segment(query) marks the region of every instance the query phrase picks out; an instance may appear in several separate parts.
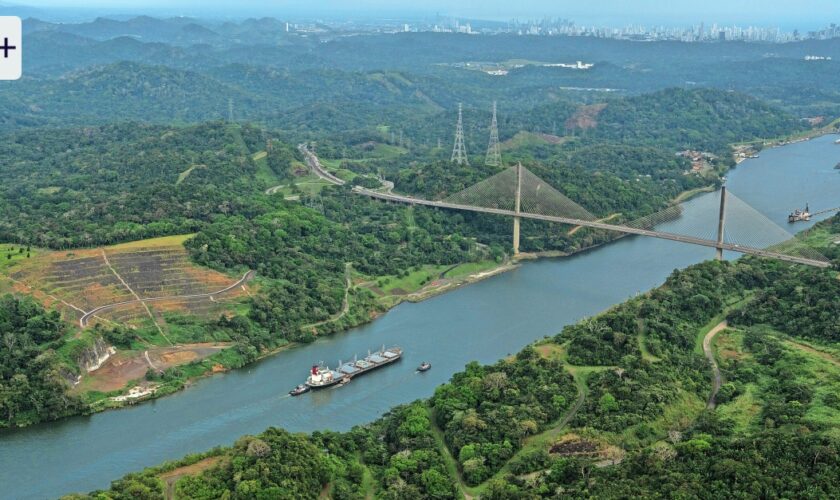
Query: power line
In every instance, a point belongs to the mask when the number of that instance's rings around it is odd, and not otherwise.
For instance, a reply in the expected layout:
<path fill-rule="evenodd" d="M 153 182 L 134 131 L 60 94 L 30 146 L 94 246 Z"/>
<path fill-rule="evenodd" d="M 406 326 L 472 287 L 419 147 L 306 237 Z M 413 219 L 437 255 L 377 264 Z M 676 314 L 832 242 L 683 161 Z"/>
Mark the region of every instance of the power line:
<path fill-rule="evenodd" d="M 495 100 L 493 103 L 493 110 L 490 131 L 490 140 L 486 154 L 485 165 L 490 166 L 497 166 L 501 165 L 501 158 L 498 132 L 497 115 L 497 104 Z"/>
<path fill-rule="evenodd" d="M 460 165 L 469 165 L 469 163 L 466 151 L 464 138 L 462 114 L 462 104 L 459 102 L 458 113 L 458 120 L 456 128 L 455 141 L 452 154 L 450 161 Z"/>

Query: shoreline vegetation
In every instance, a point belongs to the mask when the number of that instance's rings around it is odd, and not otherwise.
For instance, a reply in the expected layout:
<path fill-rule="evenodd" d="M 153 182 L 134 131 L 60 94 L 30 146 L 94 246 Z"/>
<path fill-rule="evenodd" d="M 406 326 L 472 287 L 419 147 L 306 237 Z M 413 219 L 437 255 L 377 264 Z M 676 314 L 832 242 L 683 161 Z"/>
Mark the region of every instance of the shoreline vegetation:
<path fill-rule="evenodd" d="M 373 311 L 365 321 L 350 323 L 333 333 L 344 332 L 378 318 L 404 301 L 419 302 L 518 268 L 522 262 L 547 258 L 562 258 L 593 250 L 623 237 L 619 235 L 610 241 L 600 242 L 569 252 L 556 251 L 524 252 L 514 258 L 506 257 L 499 263 L 485 262 L 478 263 L 476 271 L 450 278 L 431 280 L 432 276 L 424 277 L 431 282 L 413 283 L 416 288 L 385 296 L 377 300 L 379 311 Z M 139 381 L 125 385 L 122 389 L 105 394 L 97 395 L 80 414 L 90 414 L 111 409 L 117 409 L 177 393 L 192 386 L 196 381 L 213 375 L 248 366 L 251 362 L 227 364 L 223 361 L 226 349 L 215 355 L 177 366 L 185 373 L 177 380 L 162 384 Z M 257 354 L 252 362 L 274 356 L 288 349 L 302 347 L 306 342 L 287 341 Z M 681 192 L 671 200 L 671 204 L 677 204 L 716 189 L 716 185 L 706 185 Z M 837 132 L 832 130 L 840 121 L 840 119 L 822 128 L 809 131 L 809 138 Z M 113 248 L 134 248 L 143 244 L 142 240 L 120 244 Z M 794 142 L 787 138 L 779 138 L 765 143 L 780 146 Z M 343 314 L 320 322 L 317 326 L 329 325 L 338 322 Z M 348 282 L 347 292 L 353 289 L 365 288 L 363 284 Z M 465 263 L 452 266 L 440 274 L 440 278 L 457 267 L 471 265 Z M 751 143 L 732 144 L 733 158 L 737 153 L 738 147 Z M 159 239 L 165 241 L 177 237 L 164 237 Z M 573 234 L 577 228 L 572 228 L 569 234 Z M 345 312 L 351 305 L 346 302 Z"/>
<path fill-rule="evenodd" d="M 750 157 L 738 158 L 737 152 L 760 145 L 762 149 L 783 147 L 788 145 L 815 139 L 828 135 L 836 135 L 840 134 L 840 118 L 839 118 L 821 127 L 807 130 L 797 133 L 771 139 L 758 139 L 751 141 L 743 141 L 732 144 L 733 156 L 737 165 Z"/>
<path fill-rule="evenodd" d="M 696 477 L 696 471 L 708 471 L 713 493 L 786 496 L 806 486 L 818 497 L 836 494 L 837 454 L 829 452 L 836 445 L 840 403 L 829 381 L 840 365 L 831 346 L 839 339 L 821 305 L 837 294 L 837 273 L 748 257 L 736 262 L 706 261 L 675 272 L 662 285 L 523 347 L 520 352 L 490 365 L 469 364 L 428 398 L 396 407 L 379 418 L 344 432 L 320 431 L 296 435 L 275 427 L 255 436 L 244 436 L 230 446 L 218 447 L 131 473 L 113 482 L 109 490 L 66 496 L 70 499 L 116 498 L 142 487 L 152 497 L 220 497 L 226 491 L 268 491 L 280 484 L 301 496 L 340 498 L 397 498 L 410 492 L 417 498 L 539 498 L 561 490 L 571 497 L 662 496 L 677 487 L 683 492 L 707 491 L 709 485 Z M 312 465 L 309 473 L 293 477 L 249 472 L 266 469 L 268 463 Z M 802 312 L 794 313 L 790 307 L 806 282 L 815 298 Z M 840 230 L 840 217 L 819 224 L 817 233 Z M 737 476 L 714 464 L 737 461 L 741 465 Z M 814 325 L 803 330 L 801 313 Z M 822 241 L 813 235 L 804 236 L 811 245 Z M 790 464 L 808 464 L 791 471 L 784 468 Z"/>

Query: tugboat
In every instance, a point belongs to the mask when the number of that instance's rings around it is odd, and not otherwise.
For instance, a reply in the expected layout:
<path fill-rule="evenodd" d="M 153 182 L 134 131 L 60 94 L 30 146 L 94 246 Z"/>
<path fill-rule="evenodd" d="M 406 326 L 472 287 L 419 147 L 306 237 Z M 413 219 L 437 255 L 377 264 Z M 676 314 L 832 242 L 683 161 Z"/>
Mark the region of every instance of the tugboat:
<path fill-rule="evenodd" d="M 290 391 L 288 392 L 292 396 L 297 396 L 305 393 L 309 391 L 310 391 L 311 388 L 305 384 L 300 384 Z"/>
<path fill-rule="evenodd" d="M 421 372 L 425 372 L 431 369 L 431 364 L 425 361 L 421 363 L 417 369 L 417 371 Z"/>
<path fill-rule="evenodd" d="M 809 221 L 811 217 L 811 213 L 810 213 L 808 204 L 806 202 L 806 206 L 804 210 L 797 209 L 790 213 L 788 219 L 789 223 L 794 223 L 800 221 Z"/>
<path fill-rule="evenodd" d="M 380 351 L 368 354 L 364 359 L 355 359 L 351 362 L 343 363 L 339 361 L 338 367 L 335 371 L 322 364 L 313 366 L 306 381 L 306 387 L 313 389 L 319 389 L 337 385 L 343 385 L 349 382 L 354 377 L 392 363 L 401 359 L 403 351 L 398 347 L 392 347 L 387 349 L 383 346 Z"/>

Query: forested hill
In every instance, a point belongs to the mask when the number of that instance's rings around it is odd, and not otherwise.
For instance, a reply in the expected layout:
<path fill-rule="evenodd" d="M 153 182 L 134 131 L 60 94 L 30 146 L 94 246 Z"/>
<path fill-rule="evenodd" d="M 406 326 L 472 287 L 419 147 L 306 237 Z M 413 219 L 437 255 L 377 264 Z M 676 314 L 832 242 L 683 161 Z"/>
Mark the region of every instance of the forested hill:
<path fill-rule="evenodd" d="M 265 138 L 259 129 L 214 122 L 185 128 L 144 125 L 131 123 L 86 128 L 20 132 L 6 135 L 0 145 L 0 163 L 3 167 L 4 182 L 0 192 L 0 210 L 4 215 L 0 225 L 0 240 L 27 242 L 34 245 L 51 247 L 90 246 L 194 231 L 214 214 L 245 211 L 243 197 L 269 187 L 260 178 L 287 176 L 294 151 L 279 144 L 273 149 L 271 161 L 260 168 L 251 153 L 265 149 Z"/>
<path fill-rule="evenodd" d="M 273 427 L 260 435 L 243 437 L 230 448 L 218 449 L 115 480 L 110 490 L 71 498 L 163 498 L 164 478 L 183 475 L 174 485 L 175 494 L 186 498 L 275 497 L 284 494 L 302 498 L 417 498 L 452 499 L 467 496 L 488 499 L 594 498 L 834 498 L 840 495 L 840 397 L 836 297 L 840 290 L 837 272 L 748 257 L 732 262 L 710 261 L 674 272 L 661 287 L 587 319 L 488 367 L 473 363 L 438 388 L 430 399 L 395 408 L 378 420 L 345 433 L 323 432 L 294 436 Z M 806 243 L 828 253 L 840 223 L 838 216 L 805 234 Z M 701 346 L 714 327 L 717 334 L 710 346 L 725 380 L 710 406 L 712 370 Z"/>
<path fill-rule="evenodd" d="M 635 96 L 603 96 L 589 103 L 580 103 L 568 100 L 545 101 L 528 109 L 508 111 L 501 115 L 499 123 L 500 137 L 503 141 L 512 139 L 521 131 L 558 136 L 573 136 L 583 140 L 584 145 L 601 144 L 605 142 L 620 143 L 635 146 L 656 147 L 672 152 L 688 149 L 711 151 L 723 155 L 728 154 L 731 143 L 762 138 L 774 138 L 803 130 L 807 127 L 794 116 L 782 109 L 741 93 L 712 89 L 691 89 L 671 88 L 652 93 Z M 433 145 L 438 137 L 450 138 L 458 111 L 453 109 L 434 116 L 425 116 L 399 124 L 413 141 Z M 489 110 L 468 108 L 464 113 L 467 151 L 484 155 L 491 116 Z M 440 153 L 443 159 L 448 159 L 449 143 Z M 518 145 L 515 139 L 507 145 L 509 149 Z M 582 145 L 576 142 L 575 150 Z"/>
<path fill-rule="evenodd" d="M 720 154 L 727 154 L 731 143 L 758 138 L 772 138 L 781 136 L 804 128 L 800 121 L 789 114 L 746 95 L 711 89 L 686 90 L 675 88 L 650 94 L 609 101 L 604 109 L 593 118 L 597 123 L 592 132 L 593 138 L 645 145 L 659 145 L 676 149 L 690 149 L 716 152 Z"/>

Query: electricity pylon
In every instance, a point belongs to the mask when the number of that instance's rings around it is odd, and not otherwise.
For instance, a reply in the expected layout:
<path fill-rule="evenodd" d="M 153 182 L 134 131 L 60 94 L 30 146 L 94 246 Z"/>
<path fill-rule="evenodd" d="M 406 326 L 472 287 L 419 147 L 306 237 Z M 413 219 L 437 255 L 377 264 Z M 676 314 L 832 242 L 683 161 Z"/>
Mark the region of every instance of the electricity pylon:
<path fill-rule="evenodd" d="M 451 158 L 451 161 L 459 165 L 469 165 L 468 159 L 465 146 L 464 137 L 462 115 L 462 104 L 459 103 L 458 114 L 458 120 L 456 128 L 455 141 Z"/>
<path fill-rule="evenodd" d="M 501 163 L 501 158 L 498 132 L 497 115 L 497 106 L 495 100 L 493 103 L 493 112 L 490 130 L 490 139 L 486 155 L 485 165 L 490 166 L 499 166 Z"/>

